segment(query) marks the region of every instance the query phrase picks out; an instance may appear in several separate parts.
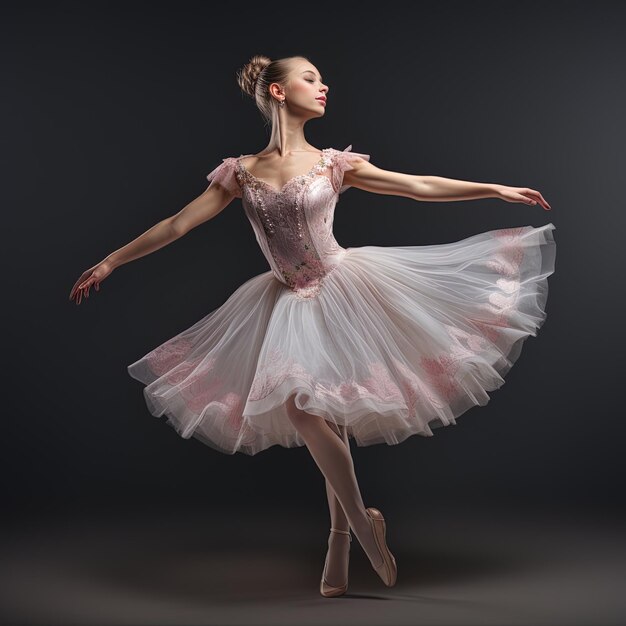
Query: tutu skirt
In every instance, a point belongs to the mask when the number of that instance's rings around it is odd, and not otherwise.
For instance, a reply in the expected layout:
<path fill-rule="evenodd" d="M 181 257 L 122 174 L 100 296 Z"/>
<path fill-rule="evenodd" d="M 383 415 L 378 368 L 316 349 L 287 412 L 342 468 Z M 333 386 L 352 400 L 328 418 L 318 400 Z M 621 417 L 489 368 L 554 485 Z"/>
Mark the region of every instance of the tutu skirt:
<path fill-rule="evenodd" d="M 184 438 L 194 437 L 220 452 L 254 454 L 276 444 L 287 448 L 305 444 L 288 418 L 287 403 L 292 395 L 298 408 L 338 425 L 345 425 L 357 445 L 397 444 L 412 435 L 432 436 L 434 428 L 455 424 L 455 419 L 471 407 L 486 404 L 520 354 L 525 338 L 535 335 L 545 320 L 549 276 L 554 272 L 556 251 L 552 223 L 538 228 L 530 226 L 493 230 L 446 244 L 392 247 L 370 246 L 347 248 L 342 261 L 325 276 L 317 296 L 303 299 L 268 271 L 246 281 L 218 308 L 127 367 L 130 375 L 144 384 L 144 396 L 150 413 L 166 420 Z"/>

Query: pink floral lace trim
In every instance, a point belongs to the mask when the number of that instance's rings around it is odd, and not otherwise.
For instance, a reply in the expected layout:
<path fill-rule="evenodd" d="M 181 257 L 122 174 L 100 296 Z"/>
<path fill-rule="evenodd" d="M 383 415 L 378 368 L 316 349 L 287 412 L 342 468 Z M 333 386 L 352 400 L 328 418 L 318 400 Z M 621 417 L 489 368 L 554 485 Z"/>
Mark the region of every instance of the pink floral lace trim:
<path fill-rule="evenodd" d="M 263 367 L 257 372 L 248 397 L 249 401 L 259 401 L 266 397 L 287 379 L 297 379 L 304 381 L 318 399 L 332 398 L 341 402 L 350 402 L 362 398 L 368 398 L 385 402 L 392 402 L 403 403 L 403 396 L 399 388 L 390 375 L 389 369 L 383 363 L 372 363 L 369 367 L 370 375 L 362 380 L 347 380 L 336 384 L 324 383 L 315 379 L 311 373 L 300 363 L 278 349 L 274 347 L 264 360 Z"/>
<path fill-rule="evenodd" d="M 441 408 L 447 406 L 464 391 L 459 386 L 457 376 L 463 361 L 491 348 L 500 335 L 498 328 L 510 327 L 510 316 L 515 310 L 520 288 L 519 271 L 525 254 L 519 239 L 525 228 L 495 230 L 492 235 L 502 242 L 486 265 L 504 276 L 496 281 L 500 291 L 490 295 L 485 311 L 489 314 L 486 319 L 470 318 L 470 322 L 479 330 L 475 334 L 451 325 L 445 325 L 451 341 L 450 349 L 443 354 L 423 356 L 419 364 L 425 375 L 424 380 L 402 362 L 392 358 L 397 375 L 392 375 L 388 366 L 381 362 L 369 364 L 369 375 L 362 380 L 347 380 L 337 384 L 325 384 L 314 379 L 305 367 L 277 349 L 272 350 L 253 380 L 247 399 L 254 401 L 263 399 L 287 379 L 292 378 L 304 380 L 319 400 L 326 398 L 347 402 L 366 397 L 385 402 L 405 403 L 413 415 L 420 403 L 425 403 Z M 208 404 L 219 404 L 224 418 L 225 434 L 251 442 L 256 435 L 242 417 L 246 399 L 234 392 L 223 392 L 224 382 L 214 369 L 215 359 L 185 359 L 192 347 L 192 341 L 182 338 L 175 338 L 151 352 L 146 358 L 150 368 L 168 384 L 178 388 L 188 407 L 198 416 Z"/>
<path fill-rule="evenodd" d="M 394 374 L 386 363 L 376 362 L 368 364 L 369 375 L 359 380 L 351 379 L 335 384 L 319 382 L 305 367 L 277 349 L 273 349 L 268 355 L 261 370 L 257 371 L 249 396 L 249 401 L 259 401 L 266 397 L 288 379 L 302 380 L 321 403 L 327 399 L 346 404 L 365 398 L 371 399 L 374 403 L 391 403 L 407 405 L 410 415 L 414 415 L 419 405 L 429 407 L 445 408 L 460 390 L 453 380 L 463 359 L 469 356 L 475 356 L 477 352 L 468 347 L 464 348 L 458 340 L 450 354 L 437 358 L 423 357 L 420 364 L 425 373 L 424 379 L 405 364 L 392 356 Z M 485 344 L 484 338 L 454 329 L 457 334 L 467 337 L 469 341 L 468 346 L 472 346 L 477 350 Z"/>
<path fill-rule="evenodd" d="M 484 306 L 485 318 L 475 318 L 469 319 L 489 341 L 496 342 L 502 334 L 497 328 L 509 328 L 511 324 L 510 320 L 518 302 L 521 284 L 520 279 L 520 268 L 525 256 L 525 252 L 520 240 L 527 227 L 517 227 L 496 230 L 489 233 L 500 243 L 493 257 L 486 261 L 485 265 L 492 270 L 503 276 L 495 282 L 501 291 L 493 293 L 489 296 L 489 302 Z"/>
<path fill-rule="evenodd" d="M 485 310 L 485 319 L 471 317 L 468 321 L 477 328 L 480 334 L 469 333 L 452 326 L 447 326 L 449 336 L 454 340 L 451 351 L 435 358 L 427 357 L 422 359 L 421 364 L 428 373 L 431 385 L 437 389 L 442 396 L 450 400 L 460 393 L 457 381 L 457 373 L 462 360 L 487 349 L 499 339 L 501 334 L 498 328 L 509 328 L 511 324 L 510 319 L 518 302 L 520 287 L 519 270 L 524 257 L 524 251 L 519 240 L 525 228 L 512 228 L 492 231 L 492 235 L 503 243 L 497 248 L 495 256 L 484 263 L 491 269 L 505 276 L 495 282 L 501 291 L 490 294 Z"/>
<path fill-rule="evenodd" d="M 419 363 L 427 373 L 430 387 L 436 390 L 440 396 L 450 402 L 464 391 L 459 386 L 457 375 L 463 361 L 491 348 L 501 335 L 499 328 L 511 328 L 511 316 L 515 312 L 520 290 L 520 267 L 525 255 L 520 239 L 526 229 L 521 227 L 491 231 L 492 236 L 501 242 L 492 258 L 486 261 L 486 266 L 504 276 L 495 282 L 500 291 L 489 294 L 488 303 L 485 307 L 486 319 L 469 318 L 469 322 L 477 329 L 479 334 L 465 331 L 457 327 L 445 325 L 452 342 L 450 350 L 437 356 L 423 356 Z"/>
<path fill-rule="evenodd" d="M 223 419 L 222 434 L 230 438 L 237 438 L 245 444 L 253 441 L 256 435 L 243 418 L 243 412 L 246 400 L 239 393 L 224 390 L 225 382 L 220 376 L 215 366 L 216 359 L 198 357 L 185 359 L 192 347 L 192 342 L 184 338 L 176 338 L 151 351 L 145 358 L 150 369 L 161 378 L 160 383 L 174 388 L 192 413 L 199 417 L 210 403 Z M 195 426 L 196 422 L 187 426 Z M 192 433 L 185 433 L 186 437 Z"/>

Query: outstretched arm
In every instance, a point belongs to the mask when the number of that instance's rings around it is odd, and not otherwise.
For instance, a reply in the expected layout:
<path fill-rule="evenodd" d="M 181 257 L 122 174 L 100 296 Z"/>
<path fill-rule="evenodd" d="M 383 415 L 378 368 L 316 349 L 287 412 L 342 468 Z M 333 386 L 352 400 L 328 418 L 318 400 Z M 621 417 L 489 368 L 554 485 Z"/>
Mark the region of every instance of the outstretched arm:
<path fill-rule="evenodd" d="M 234 196 L 218 185 L 206 189 L 206 190 L 177 213 L 161 221 L 130 243 L 112 253 L 106 258 L 114 268 L 151 253 L 178 239 L 197 226 L 213 218 L 225 208 L 232 200 Z"/>
<path fill-rule="evenodd" d="M 145 256 L 175 241 L 200 224 L 213 218 L 225 208 L 235 197 L 232 193 L 216 182 L 207 188 L 203 193 L 188 204 L 176 214 L 160 221 L 134 240 L 110 254 L 100 262 L 82 274 L 71 289 L 69 300 L 76 298 L 76 304 L 80 304 L 83 296 L 89 297 L 89 289 L 93 284 L 99 292 L 99 284 L 116 268 L 135 259 Z"/>
<path fill-rule="evenodd" d="M 510 187 L 494 183 L 473 182 L 427 175 L 415 175 L 381 169 L 361 158 L 351 160 L 352 168 L 344 173 L 344 181 L 350 185 L 373 193 L 403 196 L 419 201 L 435 202 L 469 200 L 485 198 L 498 198 L 506 201 L 535 205 L 539 203 L 546 210 L 552 209 L 539 191 L 525 187 Z"/>

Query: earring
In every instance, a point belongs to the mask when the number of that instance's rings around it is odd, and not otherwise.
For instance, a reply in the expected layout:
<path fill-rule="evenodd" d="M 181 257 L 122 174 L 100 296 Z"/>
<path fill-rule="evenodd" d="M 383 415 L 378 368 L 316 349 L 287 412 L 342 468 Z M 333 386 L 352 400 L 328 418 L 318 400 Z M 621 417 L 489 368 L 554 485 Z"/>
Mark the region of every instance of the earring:
<path fill-rule="evenodd" d="M 279 100 L 279 104 L 282 108 L 284 105 L 285 100 L 284 99 L 280 101 Z"/>

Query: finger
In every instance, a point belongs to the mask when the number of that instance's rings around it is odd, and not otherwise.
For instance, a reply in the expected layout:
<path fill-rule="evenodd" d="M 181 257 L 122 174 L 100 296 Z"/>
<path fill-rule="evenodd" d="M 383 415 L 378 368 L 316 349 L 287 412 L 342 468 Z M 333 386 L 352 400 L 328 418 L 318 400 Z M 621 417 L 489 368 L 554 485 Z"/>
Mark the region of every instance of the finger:
<path fill-rule="evenodd" d="M 542 205 L 548 210 L 551 210 L 551 206 L 550 205 L 541 194 L 539 194 L 541 198 Z"/>
<path fill-rule="evenodd" d="M 75 296 L 76 292 L 79 288 L 79 286 L 84 279 L 86 273 L 84 272 L 77 280 L 74 284 L 70 293 L 70 299 Z"/>
<path fill-rule="evenodd" d="M 531 189 L 529 189 L 528 192 L 530 194 L 535 198 L 536 198 L 541 205 L 547 210 L 551 210 L 551 207 L 539 191 Z"/>

